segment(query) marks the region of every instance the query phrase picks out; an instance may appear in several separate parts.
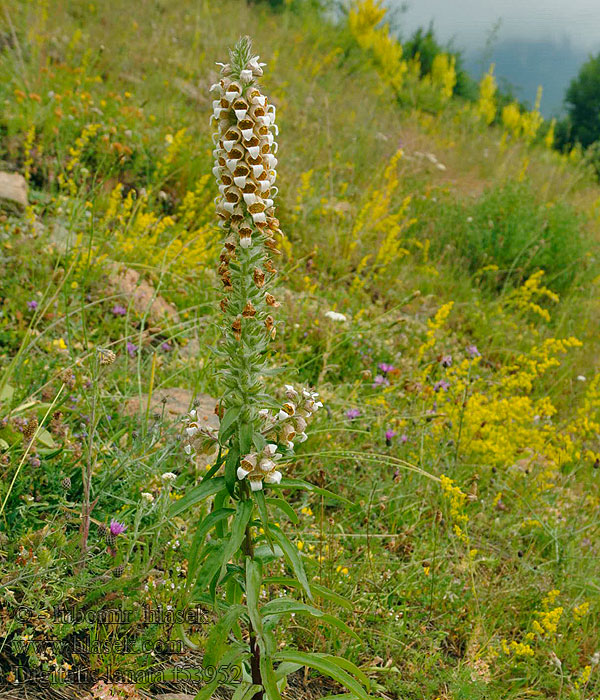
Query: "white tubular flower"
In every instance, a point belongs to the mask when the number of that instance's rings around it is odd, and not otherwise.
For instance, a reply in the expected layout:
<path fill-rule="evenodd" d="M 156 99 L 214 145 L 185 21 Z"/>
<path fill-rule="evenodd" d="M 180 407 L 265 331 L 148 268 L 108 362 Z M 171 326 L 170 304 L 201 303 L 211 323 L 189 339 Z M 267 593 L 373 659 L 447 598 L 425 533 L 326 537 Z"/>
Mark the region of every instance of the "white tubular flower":
<path fill-rule="evenodd" d="M 239 480 L 243 480 L 250 472 L 246 470 L 241 467 L 238 467 L 237 472 L 237 477 Z"/>
<path fill-rule="evenodd" d="M 259 467 L 262 472 L 268 473 L 274 469 L 276 465 L 275 466 L 275 462 L 270 459 L 266 458 L 265 458 L 260 461 L 259 466 Z"/>
<path fill-rule="evenodd" d="M 292 385 L 285 385 L 286 393 L 286 397 L 290 399 L 290 400 L 297 401 L 299 396 L 297 391 L 296 391 Z"/>
<path fill-rule="evenodd" d="M 290 402 L 286 402 L 278 412 L 278 420 L 281 421 L 285 420 L 295 415 L 296 409 L 295 405 Z"/>
<path fill-rule="evenodd" d="M 278 484 L 281 482 L 282 476 L 281 472 L 274 470 L 265 476 L 264 481 L 268 483 L 273 483 Z"/>
<path fill-rule="evenodd" d="M 296 432 L 293 426 L 289 423 L 285 423 L 281 430 L 281 441 L 288 443 L 294 439 L 296 435 Z"/>
<path fill-rule="evenodd" d="M 261 490 L 263 483 L 278 483 L 282 475 L 274 476 L 276 463 L 282 455 L 277 453 L 276 430 L 279 412 L 260 407 L 257 391 L 248 389 L 264 383 L 268 343 L 276 336 L 276 324 L 271 312 L 280 305 L 270 290 L 277 273 L 272 257 L 281 254 L 278 246 L 282 233 L 275 209 L 277 190 L 273 185 L 277 176 L 276 109 L 263 94 L 257 80 L 263 73 L 264 66 L 252 52 L 251 41 L 246 37 L 241 39 L 230 53 L 230 62 L 220 64 L 222 78 L 212 86 L 212 123 L 214 131 L 213 170 L 219 193 L 215 200 L 218 223 L 223 232 L 223 246 L 219 257 L 218 274 L 223 285 L 223 297 L 219 304 L 225 320 L 223 345 L 226 361 L 223 368 L 223 392 L 220 402 L 224 410 L 237 409 L 253 435 L 261 434 L 270 443 L 258 454 L 245 455 L 240 461 L 236 476 L 255 490 Z M 296 414 L 295 403 L 286 403 L 279 413 L 279 420 L 284 420 Z M 198 441 L 193 423 L 186 425 L 189 440 Z M 229 448 L 239 443 L 238 430 L 227 440 Z M 297 402 L 300 394 L 292 393 L 286 398 Z M 241 424 L 241 417 L 235 422 Z"/>
<path fill-rule="evenodd" d="M 232 53 L 230 63 L 222 64 L 221 72 L 224 77 L 210 88 L 218 94 L 213 103 L 213 119 L 218 128 L 215 138 L 215 167 L 213 171 L 219 185 L 227 185 L 223 178 L 222 169 L 224 165 L 234 176 L 235 185 L 241 189 L 246 207 L 255 227 L 269 237 L 273 217 L 264 210 L 272 208 L 275 193 L 270 191 L 274 180 L 277 161 L 274 154 L 276 150 L 273 133 L 278 131 L 275 122 L 275 107 L 269 104 L 255 80 L 263 74 L 262 65 L 258 58 L 250 55 L 251 48 L 249 40 L 241 40 Z M 232 229 L 237 233 L 237 227 L 232 219 L 234 202 L 227 192 L 222 192 L 217 202 L 217 210 L 222 213 Z M 251 247 L 254 239 L 245 235 L 242 242 L 245 248 Z M 267 171 L 269 175 L 263 186 L 259 178 Z M 263 199 L 269 202 L 268 206 L 264 205 Z"/>
<path fill-rule="evenodd" d="M 249 480 L 251 491 L 255 492 L 256 491 L 262 490 L 263 486 L 262 479 L 259 479 L 255 477 L 256 478 L 250 478 Z"/>

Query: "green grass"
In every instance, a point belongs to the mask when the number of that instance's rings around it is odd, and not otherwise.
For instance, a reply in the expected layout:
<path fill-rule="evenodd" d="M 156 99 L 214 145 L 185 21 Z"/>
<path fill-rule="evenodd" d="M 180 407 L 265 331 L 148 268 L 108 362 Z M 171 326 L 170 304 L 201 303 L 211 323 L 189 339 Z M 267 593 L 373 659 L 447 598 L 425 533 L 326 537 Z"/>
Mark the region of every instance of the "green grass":
<path fill-rule="evenodd" d="M 31 211 L 23 216 L 3 215 L 0 224 L 0 476 L 0 581 L 0 665 L 3 683 L 13 664 L 49 664 L 16 646 L 21 634 L 70 639 L 76 629 L 69 625 L 47 629 L 13 619 L 16 604 L 47 611 L 57 604 L 111 608 L 116 598 L 135 613 L 137 603 L 184 605 L 179 586 L 197 515 L 167 518 L 170 494 L 160 474 L 175 471 L 174 494 L 183 495 L 204 473 L 184 458 L 179 425 L 167 421 L 161 409 L 128 415 L 125 402 L 148 394 L 155 366 L 153 390 L 172 387 L 219 396 L 211 348 L 218 341 L 216 275 L 219 232 L 213 224 L 211 165 L 210 86 L 217 74 L 213 64 L 241 34 L 249 33 L 267 66 L 264 84 L 279 110 L 278 216 L 289 241 L 280 264 L 280 327 L 272 361 L 286 369 L 271 385 L 292 381 L 318 387 L 326 406 L 289 471 L 345 496 L 355 507 L 296 492 L 290 500 L 306 510 L 298 527 L 283 525 L 302 545 L 308 574 L 352 601 L 353 611 L 339 614 L 362 638 L 362 645 L 297 618 L 282 635 L 304 650 L 333 651 L 359 663 L 376 685 L 372 695 L 395 698 L 592 698 L 600 692 L 599 668 L 591 662 L 599 647 L 598 507 L 597 430 L 574 429 L 576 411 L 599 423 L 600 400 L 584 395 L 598 369 L 598 187 L 583 167 L 563 162 L 541 147 L 512 143 L 502 151 L 500 132 L 468 123 L 457 101 L 436 115 L 399 108 L 346 30 L 332 26 L 302 3 L 273 14 L 264 4 L 158 2 L 19 3 L 7 10 L 0 59 L 0 157 L 4 168 L 29 173 Z M 90 563 L 78 566 L 82 459 L 94 461 L 93 518 L 105 524 L 114 516 L 129 527 L 113 558 L 99 529 L 92 526 Z M 178 311 L 178 317 L 159 323 L 109 286 L 112 262 L 138 270 Z M 549 339 L 574 336 L 582 342 L 534 380 L 532 390 L 501 388 L 517 358 Z M 511 293 L 540 268 L 560 300 L 533 299 L 549 312 L 550 321 L 511 302 Z M 495 419 L 464 406 L 475 394 L 515 408 L 491 439 L 486 436 Z M 555 604 L 564 608 L 556 634 L 536 634 L 545 595 L 554 588 L 562 591 Z M 23 420 L 42 419 L 58 395 L 45 425 L 49 434 L 24 458 Z M 431 347 L 418 356 L 436 311 L 450 300 L 455 304 Z M 468 496 L 455 513 L 437 481 L 444 473 Z M 140 647 L 136 655 L 116 659 L 117 668 L 145 668 L 156 661 Z M 95 354 L 98 347 L 114 349 L 118 359 L 95 377 Z M 376 254 L 395 225 L 400 249 L 377 263 Z M 482 355 L 464 377 L 453 374 L 474 343 Z M 501 640 L 532 644 L 532 657 L 504 653 Z M 571 437 L 580 449 L 558 460 L 557 436 Z M 452 532 L 457 513 L 468 515 L 468 543 Z M 383 362 L 395 365 L 388 384 L 375 384 Z M 101 126 L 80 149 L 76 140 L 89 123 Z M 405 153 L 386 180 L 384 170 L 401 145 Z M 348 315 L 338 326 L 323 314 L 331 308 Z M 186 631 L 202 650 L 207 629 Z M 114 212 L 106 214 L 117 182 L 123 186 Z M 447 169 L 438 169 L 417 153 L 434 153 Z M 165 629 L 144 627 L 148 640 L 162 638 Z M 91 664 L 98 677 L 109 660 L 98 656 Z M 579 620 L 573 610 L 586 600 L 591 607 Z M 142 491 L 155 495 L 153 507 L 140 498 Z M 368 208 L 386 190 L 386 205 Z M 579 682 L 587 665 L 593 668 L 588 682 Z M 558 412 L 544 413 L 546 396 Z M 353 407 L 361 411 L 352 421 L 345 414 Z M 89 425 L 95 401 L 97 425 Z"/>

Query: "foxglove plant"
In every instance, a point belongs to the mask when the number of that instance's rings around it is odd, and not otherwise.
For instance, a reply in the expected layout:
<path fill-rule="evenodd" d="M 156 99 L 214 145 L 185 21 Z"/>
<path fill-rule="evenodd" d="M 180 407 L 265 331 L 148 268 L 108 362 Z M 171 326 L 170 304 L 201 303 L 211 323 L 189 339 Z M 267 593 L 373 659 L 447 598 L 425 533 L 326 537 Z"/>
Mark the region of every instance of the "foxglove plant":
<path fill-rule="evenodd" d="M 221 615 L 207 641 L 203 664 L 209 670 L 240 669 L 242 682 L 235 694 L 238 698 L 279 700 L 287 675 L 307 665 L 334 678 L 358 698 L 366 698 L 367 678 L 353 663 L 324 654 L 301 652 L 282 645 L 276 636 L 278 624 L 293 614 L 309 614 L 355 638 L 356 634 L 340 620 L 299 599 L 279 594 L 269 601 L 269 585 L 295 590 L 312 601 L 317 595 L 351 608 L 349 603 L 332 592 L 308 581 L 299 551 L 270 516 L 270 509 L 278 509 L 295 523 L 298 517 L 285 499 L 265 496 L 265 489 L 301 488 L 340 499 L 308 482 L 283 476 L 283 464 L 293 456 L 294 445 L 307 439 L 306 430 L 310 418 L 322 405 L 316 392 L 286 384 L 279 401 L 267 394 L 264 380 L 277 372 L 268 366 L 268 345 L 277 332 L 273 312 L 279 305 L 271 290 L 277 273 L 274 262 L 281 232 L 274 206 L 277 158 L 275 111 L 257 85 L 265 67 L 252 52 L 250 39 L 242 38 L 231 52 L 229 62 L 221 65 L 221 80 L 210 88 L 216 92 L 211 122 L 216 124 L 213 172 L 220 188 L 215 207 L 224 236 L 218 271 L 222 285 L 222 343 L 216 351 L 220 358 L 222 393 L 216 409 L 221 421 L 218 435 L 201 426 L 194 409 L 185 420 L 185 451 L 190 455 L 208 446 L 218 445 L 218 457 L 199 485 L 175 502 L 170 513 L 175 516 L 212 497 L 210 512 L 198 523 L 189 552 L 185 602 L 212 604 Z M 269 563 L 284 558 L 294 577 L 284 578 L 266 576 Z M 217 673 L 196 698 L 209 698 L 219 684 L 225 685 L 226 674 Z"/>

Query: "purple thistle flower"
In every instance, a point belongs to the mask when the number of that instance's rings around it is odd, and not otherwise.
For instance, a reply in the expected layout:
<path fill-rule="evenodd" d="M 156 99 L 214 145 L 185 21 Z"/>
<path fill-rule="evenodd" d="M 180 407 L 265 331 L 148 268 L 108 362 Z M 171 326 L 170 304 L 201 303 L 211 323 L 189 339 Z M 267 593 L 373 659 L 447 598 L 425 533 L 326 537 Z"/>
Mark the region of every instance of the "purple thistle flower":
<path fill-rule="evenodd" d="M 39 305 L 37 301 L 33 300 L 27 302 L 27 306 L 29 310 L 34 311 L 38 308 Z"/>
<path fill-rule="evenodd" d="M 383 362 L 378 365 L 378 369 L 384 373 L 385 374 L 386 374 L 395 370 L 395 368 L 393 365 Z"/>
<path fill-rule="evenodd" d="M 387 447 L 391 446 L 392 442 L 392 438 L 396 435 L 396 431 L 394 431 L 390 429 L 388 429 L 385 433 L 385 439 Z"/>
<path fill-rule="evenodd" d="M 111 310 L 112 314 L 116 316 L 125 316 L 127 312 L 127 309 L 123 306 L 119 304 L 115 304 Z"/>
<path fill-rule="evenodd" d="M 128 354 L 133 358 L 136 355 L 138 348 L 136 345 L 129 341 L 128 341 L 126 346 Z"/>
<path fill-rule="evenodd" d="M 125 532 L 127 528 L 125 525 L 119 522 L 115 519 L 111 519 L 109 528 L 110 532 L 113 536 L 117 536 Z"/>
<path fill-rule="evenodd" d="M 356 408 L 353 408 L 349 410 L 345 414 L 348 419 L 352 420 L 359 417 L 361 413 L 360 409 Z"/>
<path fill-rule="evenodd" d="M 172 348 L 171 344 L 170 343 L 165 341 L 165 342 L 162 343 L 160 347 L 164 352 L 169 352 Z"/>
<path fill-rule="evenodd" d="M 480 357 L 481 353 L 479 352 L 477 347 L 473 344 L 467 346 L 466 350 L 468 354 L 472 357 Z"/>
<path fill-rule="evenodd" d="M 406 443 L 408 442 L 408 437 L 406 434 L 402 434 L 399 439 L 400 439 L 401 443 L 405 444 Z"/>
<path fill-rule="evenodd" d="M 378 386 L 389 386 L 390 384 L 389 380 L 387 378 L 382 375 L 377 375 L 374 380 L 373 386 L 374 388 Z"/>
<path fill-rule="evenodd" d="M 443 367 L 447 368 L 451 366 L 452 364 L 452 356 L 450 355 L 443 355 L 441 359 L 441 363 Z"/>
<path fill-rule="evenodd" d="M 450 384 L 446 381 L 442 379 L 435 383 L 433 389 L 437 392 L 441 390 L 446 391 L 447 391 L 450 386 Z"/>

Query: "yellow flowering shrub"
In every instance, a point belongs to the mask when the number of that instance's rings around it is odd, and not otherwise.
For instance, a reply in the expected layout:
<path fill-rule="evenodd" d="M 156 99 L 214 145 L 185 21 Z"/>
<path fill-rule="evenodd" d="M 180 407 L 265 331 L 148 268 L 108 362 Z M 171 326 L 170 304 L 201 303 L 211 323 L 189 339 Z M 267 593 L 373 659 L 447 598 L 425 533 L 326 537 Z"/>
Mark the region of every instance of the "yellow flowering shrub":
<path fill-rule="evenodd" d="M 120 183 L 112 190 L 104 218 L 104 224 L 107 230 L 112 232 L 110 240 L 116 259 L 126 261 L 130 259 L 139 260 L 142 250 L 144 263 L 151 267 L 168 270 L 176 274 L 184 275 L 193 270 L 200 270 L 212 261 L 216 253 L 216 245 L 210 213 L 210 192 L 207 187 L 209 177 L 205 176 L 200 179 L 193 190 L 186 192 L 174 216 L 161 216 L 152 209 L 149 194 L 143 194 L 136 199 L 133 189 L 123 198 L 122 193 L 123 187 Z"/>
<path fill-rule="evenodd" d="M 432 64 L 431 75 L 431 83 L 438 88 L 441 96 L 446 100 L 451 98 L 457 81 L 456 66 L 456 61 L 455 57 L 444 53 L 438 53 L 435 57 Z"/>
<path fill-rule="evenodd" d="M 504 140 L 509 135 L 515 139 L 522 138 L 527 144 L 531 144 L 536 137 L 540 128 L 543 123 L 543 118 L 539 110 L 542 93 L 541 87 L 539 87 L 537 93 L 535 104 L 533 110 L 522 112 L 517 102 L 511 103 L 502 108 L 502 123 L 505 129 Z"/>
<path fill-rule="evenodd" d="M 559 296 L 551 290 L 541 284 L 541 280 L 544 275 L 544 270 L 539 270 L 530 276 L 520 287 L 516 288 L 509 293 L 505 300 L 506 307 L 513 309 L 519 313 L 524 313 L 531 312 L 546 321 L 550 322 L 550 314 L 547 309 L 543 308 L 538 302 L 544 299 L 547 299 L 555 303 L 559 303 Z"/>
<path fill-rule="evenodd" d="M 494 74 L 494 64 L 492 64 L 487 72 L 483 77 L 479 84 L 479 94 L 475 109 L 476 114 L 483 120 L 486 125 L 490 125 L 494 119 L 496 114 L 496 102 L 495 97 L 497 88 Z"/>
<path fill-rule="evenodd" d="M 409 72 L 407 63 L 402 57 L 403 53 L 401 44 L 390 34 L 388 23 L 381 24 L 386 14 L 386 10 L 381 0 L 356 0 L 351 6 L 348 17 L 348 26 L 354 38 L 361 47 L 371 53 L 374 65 L 385 82 L 398 92 L 402 89 L 405 75 Z"/>

